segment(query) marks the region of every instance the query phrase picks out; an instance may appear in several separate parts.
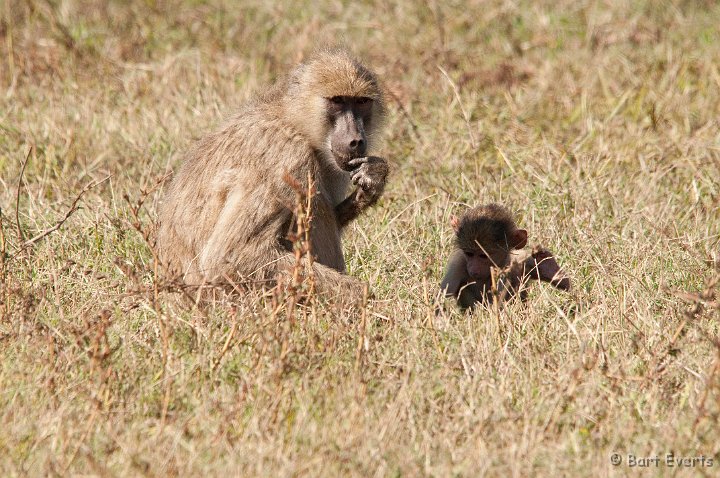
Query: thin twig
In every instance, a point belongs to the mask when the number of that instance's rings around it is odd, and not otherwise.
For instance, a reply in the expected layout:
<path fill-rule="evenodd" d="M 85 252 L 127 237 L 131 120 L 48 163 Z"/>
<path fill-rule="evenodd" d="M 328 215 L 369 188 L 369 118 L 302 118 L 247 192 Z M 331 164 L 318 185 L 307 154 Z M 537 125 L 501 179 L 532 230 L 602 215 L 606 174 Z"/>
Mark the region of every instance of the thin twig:
<path fill-rule="evenodd" d="M 9 296 L 7 292 L 8 288 L 6 281 L 6 244 L 4 230 L 4 219 L 2 213 L 2 209 L 0 206 L 0 290 L 0 321 L 4 321 L 7 304 L 7 300 Z"/>
<path fill-rule="evenodd" d="M 460 97 L 459 90 L 457 86 L 454 81 L 450 78 L 449 74 L 441 66 L 437 65 L 437 67 L 447 80 L 452 88 L 455 96 L 457 100 L 467 127 L 471 143 L 473 149 L 477 149 L 477 143 L 473 133 L 472 128 L 470 122 L 470 117 L 463 105 L 462 101 Z"/>
<path fill-rule="evenodd" d="M 234 306 L 232 310 L 233 321 L 230 332 L 228 334 L 226 340 L 222 349 L 220 353 L 216 359 L 212 367 L 211 372 L 213 372 L 216 370 L 230 346 L 231 341 L 237 329 L 237 310 Z"/>
<path fill-rule="evenodd" d="M 89 420 L 86 420 L 88 424 L 82 436 L 78 442 L 77 440 L 77 445 L 69 459 L 65 465 L 62 471 L 61 475 L 66 475 L 69 469 L 72 465 L 77 457 L 79 451 L 84 444 L 90 433 L 98 415 L 98 409 L 93 407 Z"/>
<path fill-rule="evenodd" d="M 491 267 L 491 281 L 492 303 L 493 315 L 495 319 L 499 344 L 500 350 L 503 350 L 502 325 L 501 324 L 501 309 L 500 304 L 501 298 L 498 289 L 498 277 L 500 270 L 495 267 Z"/>
<path fill-rule="evenodd" d="M 396 104 L 400 111 L 403 116 L 411 127 L 411 131 L 413 135 L 417 141 L 421 141 L 417 126 L 408 112 L 402 103 L 400 99 L 392 90 L 388 89 L 388 92 L 390 96 Z"/>
<path fill-rule="evenodd" d="M 705 381 L 705 387 L 698 402 L 697 409 L 697 414 L 693 424 L 693 431 L 696 431 L 698 426 L 705 415 L 706 400 L 709 394 L 712 382 L 714 381 L 716 376 L 720 371 L 720 348 L 715 344 L 717 348 L 716 352 L 716 356 L 711 369 Z"/>
<path fill-rule="evenodd" d="M 53 226 L 21 244 L 16 251 L 15 256 L 23 250 L 44 238 L 50 234 L 58 230 L 79 208 L 78 204 L 83 195 L 88 191 L 98 185 L 106 181 L 110 176 L 107 177 L 99 181 L 95 181 L 88 184 L 83 189 L 75 198 L 70 208 L 66 213 L 64 217 Z"/>
<path fill-rule="evenodd" d="M 366 340 L 367 316 L 367 305 L 369 290 L 368 285 L 364 283 L 363 290 L 363 303 L 361 309 L 361 320 L 359 326 L 360 330 L 358 336 L 358 341 L 356 350 L 355 371 L 360 377 L 360 381 L 363 382 L 362 373 L 365 361 L 364 349 Z"/>
<path fill-rule="evenodd" d="M 57 6 L 49 0 L 45 0 L 44 3 L 48 6 L 49 13 L 39 7 L 35 4 L 34 0 L 30 0 L 29 2 L 33 10 L 39 12 L 51 26 L 56 28 L 60 32 L 60 36 L 59 40 L 64 44 L 66 48 L 74 52 L 77 52 L 77 44 L 68 27 L 61 21 Z"/>
<path fill-rule="evenodd" d="M 19 243 L 25 240 L 22 230 L 19 217 L 19 207 L 22 184 L 24 173 L 31 154 L 33 150 L 33 145 L 31 145 L 22 164 L 16 192 L 16 208 L 15 213 L 16 225 L 18 236 Z"/>

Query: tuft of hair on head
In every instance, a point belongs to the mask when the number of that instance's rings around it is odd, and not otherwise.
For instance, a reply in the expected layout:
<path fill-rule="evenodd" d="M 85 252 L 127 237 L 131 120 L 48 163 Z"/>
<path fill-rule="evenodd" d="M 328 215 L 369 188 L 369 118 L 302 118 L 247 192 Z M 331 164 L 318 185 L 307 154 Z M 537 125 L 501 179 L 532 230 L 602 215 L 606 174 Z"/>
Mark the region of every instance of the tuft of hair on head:
<path fill-rule="evenodd" d="M 465 250 L 477 249 L 478 245 L 489 251 L 494 251 L 499 249 L 508 250 L 514 248 L 509 242 L 509 236 L 516 228 L 515 222 L 511 213 L 506 207 L 496 203 L 491 203 L 472 208 L 464 213 L 457 224 L 456 233 L 456 243 L 458 248 Z"/>
<path fill-rule="evenodd" d="M 374 101 L 382 101 L 383 97 L 377 77 L 352 54 L 346 49 L 337 47 L 318 50 L 304 63 L 305 67 L 302 79 L 307 80 L 306 87 L 309 92 L 329 98 L 335 96 L 342 96 L 365 97 L 370 98 Z"/>

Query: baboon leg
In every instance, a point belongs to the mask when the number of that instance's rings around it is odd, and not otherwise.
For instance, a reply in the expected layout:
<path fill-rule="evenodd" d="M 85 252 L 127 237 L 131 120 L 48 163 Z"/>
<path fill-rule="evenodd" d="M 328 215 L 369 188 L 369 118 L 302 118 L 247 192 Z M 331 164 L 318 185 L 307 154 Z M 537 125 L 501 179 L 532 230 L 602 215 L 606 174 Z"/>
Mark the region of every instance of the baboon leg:
<path fill-rule="evenodd" d="M 482 304 L 486 295 L 480 284 L 471 281 L 462 285 L 459 290 L 457 297 L 457 302 L 461 309 L 472 309 L 478 304 Z"/>
<path fill-rule="evenodd" d="M 358 305 L 362 303 L 366 284 L 359 280 L 317 262 L 313 262 L 312 266 L 312 270 L 314 278 L 315 290 L 319 297 L 337 300 L 344 305 Z M 285 254 L 276 261 L 276 270 L 278 276 L 287 276 L 291 275 L 294 268 L 298 266 L 296 258 L 293 255 Z"/>
<path fill-rule="evenodd" d="M 267 272 L 279 255 L 277 248 L 277 238 L 283 223 L 291 217 L 290 212 L 271 202 L 266 209 L 256 211 L 252 217 L 246 211 L 248 198 L 244 191 L 237 189 L 228 196 L 209 237 L 198 258 L 198 267 L 208 282 L 229 273 L 251 279 L 267 279 Z M 255 196 L 263 196 L 263 191 L 254 191 Z"/>

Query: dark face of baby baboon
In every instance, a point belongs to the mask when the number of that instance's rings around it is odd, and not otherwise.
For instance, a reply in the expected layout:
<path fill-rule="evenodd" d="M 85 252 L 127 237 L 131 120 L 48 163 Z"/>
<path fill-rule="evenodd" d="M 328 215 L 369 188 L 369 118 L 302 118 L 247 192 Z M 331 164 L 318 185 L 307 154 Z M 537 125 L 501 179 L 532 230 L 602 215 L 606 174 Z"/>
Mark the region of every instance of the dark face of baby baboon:
<path fill-rule="evenodd" d="M 528 235 L 526 230 L 517 228 L 510 212 L 505 208 L 497 204 L 490 204 L 471 209 L 459 219 L 455 218 L 451 219 L 456 235 L 456 244 L 459 250 L 464 254 L 466 261 L 467 274 L 474 279 L 486 280 L 490 278 L 492 267 L 504 268 L 508 265 L 511 251 L 525 247 Z"/>

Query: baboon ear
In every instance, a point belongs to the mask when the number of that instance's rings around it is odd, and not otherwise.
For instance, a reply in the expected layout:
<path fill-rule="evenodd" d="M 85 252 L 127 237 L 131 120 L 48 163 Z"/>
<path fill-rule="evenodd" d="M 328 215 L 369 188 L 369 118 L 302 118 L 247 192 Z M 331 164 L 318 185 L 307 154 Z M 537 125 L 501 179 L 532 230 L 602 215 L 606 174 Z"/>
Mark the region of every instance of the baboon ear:
<path fill-rule="evenodd" d="M 450 218 L 450 224 L 453 229 L 456 233 L 459 231 L 459 225 L 460 221 L 458 217 L 454 215 L 453 214 Z"/>
<path fill-rule="evenodd" d="M 525 247 L 527 243 L 528 234 L 527 230 L 523 229 L 517 229 L 511 233 L 510 242 L 513 249 L 521 249 Z"/>

